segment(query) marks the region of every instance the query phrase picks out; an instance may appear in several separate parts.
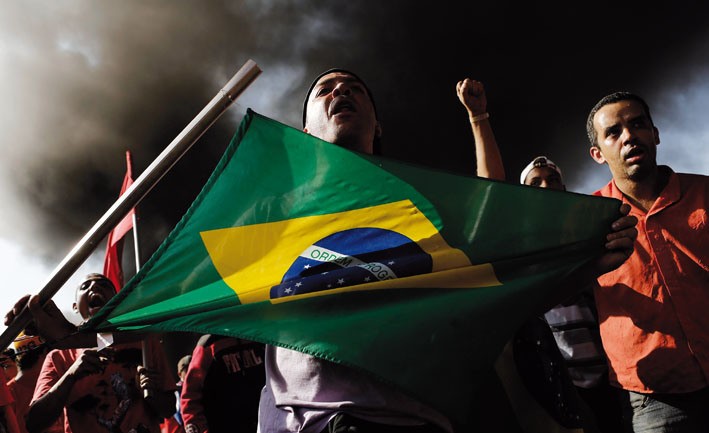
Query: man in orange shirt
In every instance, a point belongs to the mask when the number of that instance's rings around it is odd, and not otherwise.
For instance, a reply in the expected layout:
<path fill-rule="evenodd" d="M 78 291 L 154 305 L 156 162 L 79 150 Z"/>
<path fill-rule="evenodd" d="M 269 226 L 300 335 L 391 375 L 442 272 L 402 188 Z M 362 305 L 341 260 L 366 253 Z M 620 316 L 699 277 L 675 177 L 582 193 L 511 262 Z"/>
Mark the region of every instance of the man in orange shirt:
<path fill-rule="evenodd" d="M 619 199 L 631 206 L 631 214 L 638 218 L 638 235 L 632 256 L 617 269 L 598 278 L 599 285 L 595 291 L 603 343 L 609 359 L 611 382 L 627 392 L 625 421 L 632 431 L 655 432 L 690 432 L 709 431 L 709 305 L 709 235 L 707 209 L 709 198 L 709 177 L 703 175 L 676 173 L 666 166 L 657 166 L 656 147 L 660 142 L 658 130 L 653 123 L 647 103 L 639 96 L 626 92 L 616 92 L 601 99 L 590 112 L 587 123 L 591 157 L 599 164 L 608 164 L 613 179 L 595 194 Z"/>

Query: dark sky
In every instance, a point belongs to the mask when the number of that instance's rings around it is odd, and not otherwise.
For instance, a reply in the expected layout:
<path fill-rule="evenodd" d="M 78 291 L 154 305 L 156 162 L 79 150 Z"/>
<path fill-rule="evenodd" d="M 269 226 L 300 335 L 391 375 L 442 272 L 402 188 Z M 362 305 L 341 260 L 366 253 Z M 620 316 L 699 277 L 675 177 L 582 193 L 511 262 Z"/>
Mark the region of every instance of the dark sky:
<path fill-rule="evenodd" d="M 587 112 L 599 98 L 612 91 L 624 89 L 636 91 L 644 95 L 664 84 L 656 73 L 676 61 L 706 31 L 707 15 L 699 12 L 692 14 L 682 9 L 657 9 L 635 6 L 617 6 L 594 10 L 590 1 L 584 6 L 550 7 L 519 7 L 493 6 L 478 9 L 471 1 L 466 7 L 404 13 L 399 22 L 387 24 L 387 30 L 398 34 L 396 45 L 401 47 L 399 60 L 379 73 L 393 77 L 384 89 L 384 98 L 394 103 L 383 110 L 389 136 L 404 137 L 404 143 L 419 143 L 411 147 L 396 145 L 396 156 L 405 158 L 408 149 L 414 159 L 462 171 L 469 170 L 473 158 L 466 117 L 453 92 L 455 81 L 468 76 L 484 81 L 487 90 L 491 119 L 509 175 L 517 174 L 534 155 L 545 153 L 562 164 L 571 174 L 575 159 L 585 156 L 586 145 L 584 128 Z M 434 153 L 424 143 L 439 143 Z M 444 150 L 450 142 L 450 153 Z"/>
<path fill-rule="evenodd" d="M 569 189 L 587 193 L 603 185 L 609 176 L 606 168 L 595 166 L 587 155 L 585 121 L 588 111 L 599 98 L 615 90 L 632 90 L 648 98 L 662 137 L 683 145 L 666 153 L 673 164 L 686 164 L 684 170 L 707 173 L 706 145 L 697 137 L 709 138 L 705 125 L 709 110 L 707 60 L 709 14 L 702 2 L 672 2 L 658 8 L 647 2 L 569 2 L 565 6 L 528 2 L 522 5 L 499 1 L 419 2 L 398 0 L 210 2 L 130 1 L 101 4 L 80 0 L 69 3 L 41 2 L 5 4 L 0 20 L 3 41 L 0 45 L 3 127 L 0 199 L 6 204 L 0 231 L 0 254 L 33 261 L 32 272 L 17 263 L 11 271 L 42 282 L 44 269 L 52 269 L 116 199 L 124 171 L 124 151 L 132 150 L 136 177 L 170 143 L 248 58 L 254 60 L 264 72 L 237 102 L 187 154 L 139 206 L 142 261 L 146 260 L 194 199 L 235 130 L 246 107 L 300 129 L 301 100 L 313 76 L 332 66 L 350 68 L 362 76 L 373 91 L 383 125 L 385 155 L 460 173 L 473 173 L 475 162 L 467 117 L 455 94 L 455 82 L 468 76 L 485 82 L 491 119 L 509 177 L 512 181 L 531 158 L 544 153 L 562 166 Z M 25 282 L 21 293 L 37 291 Z"/>

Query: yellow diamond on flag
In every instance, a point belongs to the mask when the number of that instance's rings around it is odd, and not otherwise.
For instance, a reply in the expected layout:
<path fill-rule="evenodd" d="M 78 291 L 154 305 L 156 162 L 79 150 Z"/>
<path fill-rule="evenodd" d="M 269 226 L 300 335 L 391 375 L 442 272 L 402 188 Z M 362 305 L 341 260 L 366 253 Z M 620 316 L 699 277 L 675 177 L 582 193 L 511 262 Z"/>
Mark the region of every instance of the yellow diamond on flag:
<path fill-rule="evenodd" d="M 400 288 L 466 288 L 491 286 L 500 284 L 490 264 L 472 265 L 465 254 L 460 250 L 450 247 L 433 225 L 408 199 L 397 202 L 349 211 L 201 232 L 203 242 L 217 270 L 227 285 L 233 289 L 243 304 L 268 300 L 275 302 L 349 291 Z M 368 250 L 368 236 L 362 236 L 363 231 L 370 234 L 373 246 Z M 356 234 L 352 242 L 348 242 L 347 232 Z M 303 262 L 303 270 L 292 268 Z M 346 249 L 357 249 L 356 254 L 350 254 Z M 280 287 L 280 296 L 273 291 Z M 323 245 L 329 238 L 330 246 Z M 407 251 L 403 257 L 396 254 Z"/>

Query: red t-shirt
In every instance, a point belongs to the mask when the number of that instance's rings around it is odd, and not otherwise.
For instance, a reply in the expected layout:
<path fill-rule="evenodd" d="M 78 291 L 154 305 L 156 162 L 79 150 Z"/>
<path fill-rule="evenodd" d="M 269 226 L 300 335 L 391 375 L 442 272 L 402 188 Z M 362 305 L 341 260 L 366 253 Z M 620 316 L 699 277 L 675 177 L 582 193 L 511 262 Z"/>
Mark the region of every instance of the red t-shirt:
<path fill-rule="evenodd" d="M 619 199 L 631 205 L 631 214 L 638 218 L 638 236 L 633 254 L 621 267 L 598 278 L 599 285 L 595 293 L 603 343 L 611 368 L 610 381 L 625 389 L 645 393 L 677 393 L 690 392 L 709 386 L 709 267 L 709 225 L 707 213 L 709 198 L 709 177 L 689 174 L 675 174 L 667 167 L 659 167 L 670 172 L 669 181 L 652 207 L 647 213 L 629 203 L 613 181 L 594 194 Z"/>
<path fill-rule="evenodd" d="M 160 426 L 161 433 L 184 433 L 185 431 L 184 427 L 173 417 L 164 419 Z"/>
<path fill-rule="evenodd" d="M 7 385 L 7 380 L 5 374 L 0 367 L 0 410 L 5 421 L 5 426 L 9 433 L 20 433 L 19 427 L 14 409 L 14 398 Z"/>
<path fill-rule="evenodd" d="M 7 380 L 5 374 L 0 367 L 0 407 L 10 405 L 15 401 L 13 396 L 10 391 L 7 385 Z"/>
<path fill-rule="evenodd" d="M 38 376 L 41 369 L 41 364 L 40 364 L 27 371 L 21 373 L 11 380 L 6 382 L 15 400 L 14 407 L 20 433 L 27 433 L 25 418 L 28 412 L 30 403 L 32 399 Z M 43 433 L 61 433 L 64 431 L 63 422 L 63 415 L 56 423 L 49 428 L 45 429 Z"/>
<path fill-rule="evenodd" d="M 132 428 L 140 431 L 141 426 L 153 433 L 159 433 L 162 419 L 157 417 L 153 410 L 149 408 L 136 381 L 137 366 L 142 364 L 141 343 L 116 345 L 113 362 L 109 363 L 102 374 L 89 375 L 77 381 L 71 391 L 65 407 L 65 433 L 112 431 L 130 432 Z M 85 349 L 52 350 L 46 357 L 34 391 L 33 401 L 45 394 L 66 372 Z M 165 373 L 172 370 L 161 348 L 151 343 L 148 347 L 148 366 L 161 373 L 162 390 L 174 392 L 176 382 Z"/>

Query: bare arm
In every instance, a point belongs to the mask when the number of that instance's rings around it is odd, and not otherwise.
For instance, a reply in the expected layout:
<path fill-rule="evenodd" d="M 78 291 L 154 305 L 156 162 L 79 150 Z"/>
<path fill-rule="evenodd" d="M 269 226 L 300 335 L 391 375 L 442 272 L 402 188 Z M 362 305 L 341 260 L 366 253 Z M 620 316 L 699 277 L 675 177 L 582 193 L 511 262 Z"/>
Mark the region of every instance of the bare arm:
<path fill-rule="evenodd" d="M 208 431 L 209 427 L 206 417 L 204 407 L 204 384 L 206 373 L 212 365 L 214 358 L 211 351 L 206 346 L 210 338 L 210 334 L 206 334 L 200 338 L 195 347 L 192 354 L 193 356 L 182 384 L 181 399 L 180 399 L 182 415 L 185 427 L 190 424 L 198 427 L 199 431 Z"/>
<path fill-rule="evenodd" d="M 95 350 L 85 350 L 72 365 L 47 392 L 35 401 L 30 407 L 26 419 L 26 424 L 27 430 L 31 433 L 43 431 L 54 423 L 60 416 L 68 400 L 72 389 L 77 381 L 83 377 L 101 372 L 109 359 L 101 355 Z"/>
<path fill-rule="evenodd" d="M 39 335 L 53 348 L 61 349 L 70 348 L 88 348 L 97 346 L 97 335 L 93 332 L 77 332 L 77 326 L 67 320 L 51 299 L 44 307 L 40 303 L 38 295 L 24 295 L 15 304 L 11 310 L 5 314 L 4 322 L 7 327 L 20 313 L 26 305 L 29 309 L 32 316 L 32 321 L 27 327 L 25 332 L 31 335 Z M 113 340 L 115 344 L 139 341 L 143 339 L 144 334 L 131 332 L 118 332 L 113 334 Z"/>
<path fill-rule="evenodd" d="M 173 390 L 166 391 L 160 388 L 160 374 L 158 371 L 141 366 L 137 369 L 140 390 L 152 390 L 152 394 L 145 400 L 155 411 L 161 418 L 170 418 L 176 411 L 176 396 Z"/>
<path fill-rule="evenodd" d="M 477 176 L 498 180 L 505 180 L 505 174 L 501 156 L 488 118 L 476 120 L 476 115 L 486 117 L 487 101 L 483 83 L 467 78 L 458 82 L 456 86 L 456 92 L 459 99 L 467 111 L 475 143 L 476 163 L 476 172 Z"/>

